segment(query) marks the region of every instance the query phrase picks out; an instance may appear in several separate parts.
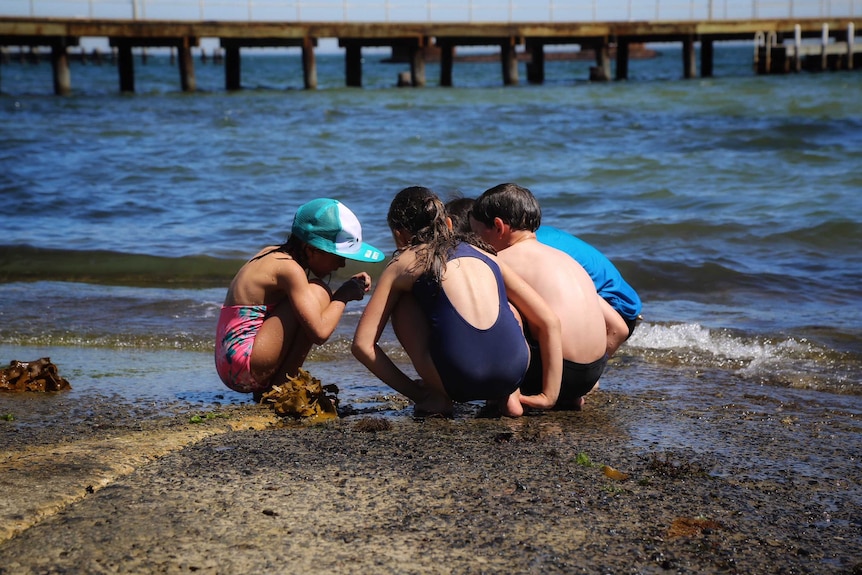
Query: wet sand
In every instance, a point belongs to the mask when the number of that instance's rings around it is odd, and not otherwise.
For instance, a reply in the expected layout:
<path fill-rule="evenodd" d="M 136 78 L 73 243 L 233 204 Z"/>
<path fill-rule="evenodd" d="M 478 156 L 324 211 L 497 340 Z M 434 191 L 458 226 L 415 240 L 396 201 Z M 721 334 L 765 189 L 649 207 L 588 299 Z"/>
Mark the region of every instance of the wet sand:
<path fill-rule="evenodd" d="M 94 405 L 87 418 L 58 419 L 57 425 L 39 427 L 1 421 L 0 526 L 0 573 L 307 573 L 862 573 L 862 468 L 859 445 L 861 427 L 855 414 L 778 402 L 766 396 L 731 402 L 716 396 L 694 410 L 647 394 L 642 397 L 599 391 L 581 412 L 536 413 L 520 419 L 479 419 L 473 406 L 461 407 L 453 420 L 411 418 L 409 407 L 354 415 L 320 425 L 283 424 L 266 408 L 252 404 L 199 410 L 180 406 L 156 418 L 140 419 L 134 405 Z M 619 480 L 605 465 L 629 477 Z"/>

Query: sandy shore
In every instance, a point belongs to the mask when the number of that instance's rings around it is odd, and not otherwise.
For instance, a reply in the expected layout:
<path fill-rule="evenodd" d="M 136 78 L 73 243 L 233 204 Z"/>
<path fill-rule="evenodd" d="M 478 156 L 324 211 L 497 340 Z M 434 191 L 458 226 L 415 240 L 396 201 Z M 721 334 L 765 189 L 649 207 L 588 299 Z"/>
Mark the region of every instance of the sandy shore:
<path fill-rule="evenodd" d="M 251 405 L 223 408 L 193 424 L 189 412 L 180 411 L 140 425 L 116 415 L 100 424 L 63 424 L 55 427 L 15 429 L 15 422 L 0 422 L 4 448 L 0 457 L 0 573 L 259 573 L 862 573 L 862 478 L 859 447 L 860 427 L 851 413 L 801 418 L 789 405 L 776 406 L 767 398 L 750 398 L 745 406 L 716 399 L 695 410 L 682 410 L 659 399 L 640 398 L 599 391 L 582 412 L 537 414 L 519 419 L 478 419 L 470 406 L 460 410 L 454 420 L 413 420 L 407 411 L 356 415 L 320 425 L 281 425 L 267 408 Z M 669 446 L 665 436 L 691 439 L 690 445 Z"/>

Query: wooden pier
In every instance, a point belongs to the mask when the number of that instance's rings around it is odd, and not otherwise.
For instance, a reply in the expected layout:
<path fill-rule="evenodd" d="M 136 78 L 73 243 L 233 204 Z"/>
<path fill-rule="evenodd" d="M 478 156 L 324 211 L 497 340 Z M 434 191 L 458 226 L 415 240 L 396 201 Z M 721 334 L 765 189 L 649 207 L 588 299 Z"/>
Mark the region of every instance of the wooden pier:
<path fill-rule="evenodd" d="M 832 41 L 828 28 L 824 23 L 820 42 L 803 44 L 801 31 L 797 26 L 792 41 L 782 41 L 774 34 L 758 34 L 755 39 L 754 67 L 759 74 L 798 72 L 804 69 L 816 71 L 862 68 L 862 44 L 855 42 L 855 27 L 851 22 L 842 40 Z"/>
<path fill-rule="evenodd" d="M 517 47 L 528 52 L 527 79 L 531 84 L 544 82 L 545 46 L 574 45 L 595 51 L 595 63 L 590 72 L 591 81 L 612 80 L 611 47 L 615 46 L 615 80 L 627 80 L 630 44 L 679 42 L 682 46 L 682 77 L 695 78 L 698 71 L 696 46 L 700 45 L 700 76 L 712 77 L 714 42 L 742 40 L 756 42 L 755 65 L 760 73 L 802 69 L 806 50 L 817 54 L 823 67 L 859 68 L 860 42 L 855 39 L 855 24 L 853 18 L 768 19 L 742 20 L 529 23 L 379 23 L 92 20 L 73 18 L 34 18 L 0 17 L 0 46 L 50 47 L 55 94 L 71 93 L 68 48 L 78 46 L 82 37 L 106 38 L 118 54 L 119 91 L 134 92 L 134 65 L 131 51 L 135 47 L 166 47 L 176 49 L 182 91 L 195 91 L 196 85 L 191 48 L 198 46 L 201 38 L 217 38 L 225 54 L 225 89 L 241 89 L 241 49 L 252 47 L 299 47 L 302 51 L 304 88 L 311 89 L 318 87 L 314 50 L 320 38 L 335 38 L 345 51 L 345 85 L 362 87 L 362 49 L 368 47 L 389 47 L 409 56 L 410 74 L 408 85 L 425 86 L 425 49 L 432 45 L 440 50 L 440 86 L 452 86 L 453 55 L 457 46 L 493 46 L 499 48 L 503 85 L 519 84 Z M 812 48 L 802 40 L 812 38 L 821 40 Z"/>

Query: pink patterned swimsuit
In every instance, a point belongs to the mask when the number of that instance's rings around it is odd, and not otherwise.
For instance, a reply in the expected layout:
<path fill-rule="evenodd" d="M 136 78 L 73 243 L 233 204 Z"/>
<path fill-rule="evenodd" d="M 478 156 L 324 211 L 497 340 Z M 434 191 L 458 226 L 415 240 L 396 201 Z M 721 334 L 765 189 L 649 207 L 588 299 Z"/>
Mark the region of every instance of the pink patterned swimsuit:
<path fill-rule="evenodd" d="M 222 306 L 217 328 L 215 351 L 215 360 L 217 372 L 226 386 L 235 391 L 245 393 L 266 390 L 267 382 L 258 382 L 253 378 L 250 368 L 250 358 L 255 338 L 268 312 L 267 305 L 253 305 L 249 306 Z"/>

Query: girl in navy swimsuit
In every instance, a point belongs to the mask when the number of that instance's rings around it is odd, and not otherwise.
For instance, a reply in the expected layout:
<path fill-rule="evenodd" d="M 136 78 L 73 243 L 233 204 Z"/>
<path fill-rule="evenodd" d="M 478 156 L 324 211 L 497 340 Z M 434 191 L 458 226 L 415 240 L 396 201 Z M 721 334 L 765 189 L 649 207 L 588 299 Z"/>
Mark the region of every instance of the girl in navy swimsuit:
<path fill-rule="evenodd" d="M 546 379 L 560 381 L 562 366 L 559 320 L 539 296 L 518 276 L 493 256 L 469 244 L 480 240 L 453 232 L 441 200 L 427 188 L 409 187 L 397 194 L 390 207 L 388 221 L 398 248 L 394 257 L 383 273 L 357 327 L 352 350 L 355 356 L 385 383 L 415 401 L 417 411 L 451 414 L 453 401 L 487 400 L 498 405 L 503 414 L 516 417 L 523 413 L 518 388 L 529 364 L 530 354 L 519 321 L 507 299 L 515 305 L 538 339 Z M 390 317 L 396 334 L 420 378 L 414 381 L 397 367 L 378 345 L 380 336 Z"/>

